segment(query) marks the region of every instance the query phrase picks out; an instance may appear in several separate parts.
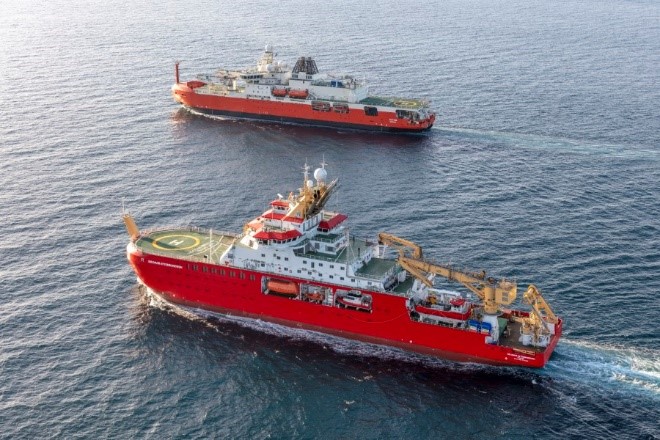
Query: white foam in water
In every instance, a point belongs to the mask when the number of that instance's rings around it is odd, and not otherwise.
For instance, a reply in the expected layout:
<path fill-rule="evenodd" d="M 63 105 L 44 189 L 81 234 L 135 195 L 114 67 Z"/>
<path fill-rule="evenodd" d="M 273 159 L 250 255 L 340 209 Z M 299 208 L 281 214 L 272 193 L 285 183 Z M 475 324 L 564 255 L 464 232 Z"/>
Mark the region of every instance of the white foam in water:
<path fill-rule="evenodd" d="M 660 399 L 660 350 L 646 350 L 612 347 L 564 338 L 556 351 L 557 355 L 542 370 L 533 370 L 543 376 L 572 381 L 586 382 L 593 386 L 603 387 L 610 386 L 627 386 L 630 392 L 641 389 Z M 204 320 L 212 318 L 237 324 L 250 329 L 281 337 L 313 342 L 328 348 L 339 354 L 409 362 L 431 367 L 450 367 L 455 371 L 477 371 L 492 372 L 503 369 L 500 367 L 470 363 L 458 363 L 405 351 L 392 347 L 373 344 L 338 337 L 309 330 L 297 329 L 261 320 L 221 314 L 201 309 L 185 307 L 169 303 L 149 291 L 150 305 L 165 310 L 170 310 L 189 319 Z M 507 372 L 514 373 L 517 368 L 507 368 Z M 537 384 L 536 380 L 532 377 L 532 383 Z"/>
<path fill-rule="evenodd" d="M 660 158 L 658 151 L 645 148 L 634 149 L 620 145 L 600 143 L 588 143 L 582 140 L 577 140 L 566 138 L 539 135 L 508 132 L 486 131 L 468 128 L 454 127 L 442 127 L 437 125 L 432 128 L 446 135 L 454 135 L 487 139 L 493 142 L 501 142 L 512 146 L 546 150 L 550 148 L 562 151 L 584 154 L 603 155 L 615 157 L 634 157 L 656 159 Z"/>
<path fill-rule="evenodd" d="M 557 357 L 548 363 L 544 372 L 550 376 L 576 381 L 586 382 L 593 386 L 602 387 L 615 386 L 631 392 L 643 390 L 660 399 L 660 350 L 648 349 L 636 349 L 601 345 L 577 340 L 563 339 L 556 350 Z"/>

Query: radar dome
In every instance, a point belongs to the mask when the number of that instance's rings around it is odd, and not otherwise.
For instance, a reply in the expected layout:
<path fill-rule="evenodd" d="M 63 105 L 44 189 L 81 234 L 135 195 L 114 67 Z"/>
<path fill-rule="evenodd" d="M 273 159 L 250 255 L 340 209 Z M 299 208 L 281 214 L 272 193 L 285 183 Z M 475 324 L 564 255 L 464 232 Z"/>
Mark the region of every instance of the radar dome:
<path fill-rule="evenodd" d="M 317 168 L 314 172 L 314 178 L 318 181 L 324 182 L 327 177 L 327 171 L 323 168 Z"/>
<path fill-rule="evenodd" d="M 307 181 L 307 186 L 310 188 L 312 188 L 314 185 L 313 181 L 311 179 Z"/>
<path fill-rule="evenodd" d="M 265 52 L 272 52 L 273 50 L 273 46 L 269 44 L 268 43 L 265 47 Z"/>

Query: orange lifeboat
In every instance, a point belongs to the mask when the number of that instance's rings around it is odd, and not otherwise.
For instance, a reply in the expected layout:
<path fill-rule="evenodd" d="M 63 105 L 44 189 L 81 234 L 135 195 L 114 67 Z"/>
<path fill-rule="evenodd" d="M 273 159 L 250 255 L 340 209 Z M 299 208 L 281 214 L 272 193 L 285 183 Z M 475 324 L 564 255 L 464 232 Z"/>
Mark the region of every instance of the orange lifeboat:
<path fill-rule="evenodd" d="M 202 81 L 197 80 L 194 80 L 186 82 L 186 86 L 192 89 L 198 88 L 206 85 L 206 83 Z"/>
<path fill-rule="evenodd" d="M 272 91 L 272 95 L 278 97 L 284 97 L 286 96 L 288 92 L 287 89 L 283 88 L 273 88 Z"/>
<path fill-rule="evenodd" d="M 269 292 L 270 292 L 287 296 L 294 297 L 298 295 L 298 286 L 295 282 L 280 280 L 272 280 L 272 279 L 268 281 L 266 286 Z"/>
<path fill-rule="evenodd" d="M 295 89 L 289 91 L 289 96 L 292 98 L 301 99 L 305 99 L 307 98 L 309 94 L 308 90 L 303 90 Z"/>

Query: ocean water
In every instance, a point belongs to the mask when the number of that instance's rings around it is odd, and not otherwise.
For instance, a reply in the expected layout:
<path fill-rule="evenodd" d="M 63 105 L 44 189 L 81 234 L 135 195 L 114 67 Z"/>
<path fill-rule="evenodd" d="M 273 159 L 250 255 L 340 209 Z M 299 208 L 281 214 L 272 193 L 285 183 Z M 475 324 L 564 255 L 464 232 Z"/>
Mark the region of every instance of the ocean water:
<path fill-rule="evenodd" d="M 660 113 L 660 5 L 657 1 L 589 0 L 568 1 L 324 2 L 129 2 L 5 0 L 0 15 L 0 294 L 0 438 L 591 438 L 660 439 Z M 189 224 L 234 231 L 263 209 L 275 194 L 298 188 L 303 164 L 323 161 L 343 185 L 329 206 L 347 213 L 354 233 L 368 237 L 384 230 L 417 241 L 433 258 L 538 285 L 555 311 L 565 319 L 565 333 L 548 365 L 542 370 L 510 369 L 448 362 L 252 321 L 229 319 L 160 304 L 140 289 L 125 257 L 126 235 L 120 216 L 123 201 L 142 227 Z M 401 136 L 202 118 L 179 108 L 170 97 L 174 60 L 180 60 L 184 79 L 220 67 L 243 67 L 255 62 L 266 42 L 275 45 L 280 58 L 292 64 L 299 55 L 314 56 L 322 71 L 352 73 L 370 80 L 375 92 L 429 98 L 438 114 L 438 124 L 425 136 Z"/>

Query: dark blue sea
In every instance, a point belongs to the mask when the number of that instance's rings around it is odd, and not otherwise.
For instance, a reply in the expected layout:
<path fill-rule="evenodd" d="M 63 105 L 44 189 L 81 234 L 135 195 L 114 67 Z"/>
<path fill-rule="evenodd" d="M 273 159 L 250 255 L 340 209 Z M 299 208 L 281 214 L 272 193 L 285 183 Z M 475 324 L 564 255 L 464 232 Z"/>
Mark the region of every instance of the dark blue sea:
<path fill-rule="evenodd" d="M 506 1 L 249 1 L 241 2 L 148 0 L 141 2 L 5 0 L 0 12 L 0 438 L 98 438 L 401 439 L 660 438 L 660 3 L 648 0 Z M 565 334 L 546 368 L 538 370 L 501 368 L 449 362 L 282 328 L 257 321 L 223 319 L 173 309 L 150 299 L 139 287 L 124 255 L 128 238 L 120 218 L 123 200 L 141 228 L 191 224 L 221 230 L 238 230 L 277 194 L 298 188 L 304 162 L 316 167 L 323 159 L 342 186 L 329 207 L 347 213 L 354 234 L 373 237 L 382 230 L 415 240 L 435 259 L 537 285 L 565 323 Z M 169 96 L 177 59 L 184 79 L 219 68 L 252 66 L 267 43 L 274 44 L 278 57 L 292 64 L 299 55 L 314 56 L 321 71 L 351 73 L 369 80 L 376 93 L 427 98 L 438 113 L 438 124 L 425 136 L 400 136 L 205 118 L 181 110 Z"/>

